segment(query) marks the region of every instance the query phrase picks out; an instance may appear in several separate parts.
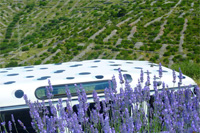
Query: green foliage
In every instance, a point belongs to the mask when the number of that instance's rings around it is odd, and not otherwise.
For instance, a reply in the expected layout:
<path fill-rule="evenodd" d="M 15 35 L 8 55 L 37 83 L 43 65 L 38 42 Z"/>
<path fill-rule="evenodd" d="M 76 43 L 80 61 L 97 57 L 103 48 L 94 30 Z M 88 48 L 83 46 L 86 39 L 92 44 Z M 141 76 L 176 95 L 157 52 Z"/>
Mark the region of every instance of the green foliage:
<path fill-rule="evenodd" d="M 23 48 L 22 46 L 22 51 L 28 51 L 29 49 L 29 47 L 28 46 L 24 46 Z"/>
<path fill-rule="evenodd" d="M 41 60 L 36 60 L 38 61 L 35 61 L 34 65 L 37 65 L 41 64 Z"/>
<path fill-rule="evenodd" d="M 10 62 L 5 66 L 8 67 L 14 67 L 18 66 L 18 63 L 16 61 L 12 61 Z"/>
<path fill-rule="evenodd" d="M 179 66 L 181 69 L 182 73 L 194 79 L 200 79 L 200 71 L 199 67 L 200 69 L 200 64 L 195 63 L 187 61 L 182 61 L 184 62 L 178 62 L 172 65 L 171 68 L 177 70 L 175 71 L 179 71 Z"/>
<path fill-rule="evenodd" d="M 37 48 L 42 48 L 43 46 L 43 44 L 39 44 L 38 43 Z"/>

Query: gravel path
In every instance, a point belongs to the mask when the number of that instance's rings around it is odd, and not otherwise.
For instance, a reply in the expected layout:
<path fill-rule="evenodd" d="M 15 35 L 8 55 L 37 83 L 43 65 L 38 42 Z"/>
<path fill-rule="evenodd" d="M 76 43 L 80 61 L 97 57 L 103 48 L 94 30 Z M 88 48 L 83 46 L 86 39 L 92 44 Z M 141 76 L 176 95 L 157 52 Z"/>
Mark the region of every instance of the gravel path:
<path fill-rule="evenodd" d="M 131 27 L 139 22 L 140 20 L 143 16 L 140 16 L 137 20 L 129 24 L 130 27 L 131 25 Z"/>
<path fill-rule="evenodd" d="M 176 7 L 182 2 L 182 0 L 178 0 L 180 1 L 173 7 L 172 8 L 169 12 L 164 15 L 153 20 L 144 25 L 144 27 L 146 27 L 153 23 L 157 21 L 160 21 L 163 17 L 164 16 L 166 15 L 165 19 L 166 18 L 170 16 L 168 15 L 172 15 L 171 14 Z"/>
<path fill-rule="evenodd" d="M 108 42 L 108 40 L 114 36 L 115 34 L 116 36 L 117 30 L 116 29 L 112 31 L 110 35 L 108 35 L 105 39 L 104 37 L 103 42 Z"/>
<path fill-rule="evenodd" d="M 126 22 L 127 22 L 131 19 L 133 18 L 131 17 L 130 17 L 125 20 L 117 24 L 116 26 L 119 27 Z"/>
<path fill-rule="evenodd" d="M 145 1 L 139 4 L 140 5 L 145 4 L 147 2 Z"/>
<path fill-rule="evenodd" d="M 153 4 L 157 2 L 158 1 L 153 1 L 153 3 L 152 1 L 150 5 L 153 6 Z"/>
<path fill-rule="evenodd" d="M 55 53 L 51 54 L 50 56 L 43 60 L 41 64 L 44 64 L 45 63 L 58 53 L 62 50 L 58 49 Z"/>
<path fill-rule="evenodd" d="M 23 63 L 27 62 L 32 59 L 35 58 L 35 55 L 34 55 L 18 63 L 21 64 L 25 64 Z M 48 49 L 46 49 L 36 54 L 37 58 L 38 57 L 44 53 L 48 51 Z M 50 38 L 44 46 L 48 45 L 49 44 L 51 39 Z M 58 42 L 54 43 L 55 44 L 51 47 L 54 48 L 57 46 Z M 40 41 L 40 43 L 41 43 L 41 42 Z"/>
<path fill-rule="evenodd" d="M 71 60 L 72 61 L 77 61 L 82 57 L 88 52 L 91 51 L 94 46 L 94 43 L 92 43 L 88 45 L 86 49 L 81 51 L 81 53 L 80 53 Z"/>
<path fill-rule="evenodd" d="M 21 10 L 17 7 L 14 8 L 18 11 Z"/>
<path fill-rule="evenodd" d="M 35 7 L 35 11 L 34 11 L 27 15 L 28 16 L 30 16 L 39 10 L 36 8 Z"/>
<path fill-rule="evenodd" d="M 132 40 L 131 39 L 135 33 L 137 29 L 137 27 L 135 25 L 131 30 L 129 36 L 127 38 L 128 40 Z"/>
<path fill-rule="evenodd" d="M 134 11 L 132 10 L 130 11 L 125 15 L 128 15 L 132 13 Z"/>
<path fill-rule="evenodd" d="M 143 43 L 141 42 L 136 42 L 134 47 L 138 49 L 142 46 L 143 46 Z"/>
<path fill-rule="evenodd" d="M 10 7 L 12 6 L 7 6 L 7 8 L 11 10 L 11 12 L 15 13 L 17 11 L 15 11 Z"/>
<path fill-rule="evenodd" d="M 39 15 L 43 12 L 45 11 L 43 10 L 37 14 L 34 18 L 34 19 L 38 18 Z"/>
<path fill-rule="evenodd" d="M 184 42 L 184 33 L 187 27 L 187 23 L 188 21 L 189 20 L 185 19 L 185 23 L 184 24 L 183 29 L 180 34 L 181 34 L 179 45 L 179 52 L 182 53 L 183 52 L 183 48 L 182 45 Z"/>
<path fill-rule="evenodd" d="M 97 35 L 98 35 L 106 29 L 106 27 L 103 27 L 102 29 L 98 31 L 93 35 L 88 39 L 90 40 L 94 40 Z"/>
<path fill-rule="evenodd" d="M 167 24 L 167 20 L 165 20 L 163 24 L 161 26 L 160 31 L 156 37 L 155 37 L 153 41 L 155 42 L 160 39 L 160 38 L 164 33 L 164 31 L 165 27 L 163 27 Z"/>
<path fill-rule="evenodd" d="M 171 14 L 176 7 L 182 2 L 182 0 L 178 0 L 180 1 L 173 7 L 172 8 L 167 14 L 167 17 Z"/>
<path fill-rule="evenodd" d="M 174 63 L 172 59 L 173 59 L 174 55 L 171 55 L 169 58 L 169 63 L 168 67 L 171 67 L 173 63 Z"/>
<path fill-rule="evenodd" d="M 78 34 L 82 33 L 84 31 L 89 29 L 89 27 L 87 27 L 87 28 L 82 30 L 78 32 Z"/>
<path fill-rule="evenodd" d="M 123 39 L 119 38 L 118 39 L 116 43 L 116 46 L 120 44 L 121 44 L 121 43 Z"/>
<path fill-rule="evenodd" d="M 182 18 L 185 14 L 185 12 L 184 12 L 177 18 Z"/>
<path fill-rule="evenodd" d="M 162 46 L 159 52 L 159 58 L 161 59 L 162 58 L 167 46 L 169 45 L 166 44 L 162 44 Z"/>
<path fill-rule="evenodd" d="M 98 59 L 102 59 L 103 55 L 104 57 L 105 52 L 104 52 L 98 56 Z"/>
<path fill-rule="evenodd" d="M 112 59 L 116 59 L 117 55 L 121 52 L 116 52 Z"/>
<path fill-rule="evenodd" d="M 195 6 L 194 5 L 194 1 L 192 4 L 191 2 L 191 7 Z"/>
<path fill-rule="evenodd" d="M 5 27 L 7 27 L 4 23 L 0 22 L 0 24 L 4 26 Z"/>
<path fill-rule="evenodd" d="M 164 5 L 165 4 L 173 3 L 175 2 L 169 1 L 165 1 Z"/>
<path fill-rule="evenodd" d="M 51 11 L 46 12 L 44 16 L 46 16 L 50 13 L 58 6 L 61 1 L 62 0 L 60 0 L 56 3 L 57 4 L 53 6 L 50 10 Z"/>
<path fill-rule="evenodd" d="M 144 27 L 146 27 L 153 23 L 157 21 L 159 21 L 164 17 L 162 16 L 160 17 L 159 17 L 151 21 L 144 25 Z"/>
<path fill-rule="evenodd" d="M 2 17 L 3 20 L 7 22 L 5 23 L 9 23 L 9 22 L 5 17 Z"/>
<path fill-rule="evenodd" d="M 136 59 L 138 60 L 142 59 L 144 56 L 145 55 L 141 55 Z"/>

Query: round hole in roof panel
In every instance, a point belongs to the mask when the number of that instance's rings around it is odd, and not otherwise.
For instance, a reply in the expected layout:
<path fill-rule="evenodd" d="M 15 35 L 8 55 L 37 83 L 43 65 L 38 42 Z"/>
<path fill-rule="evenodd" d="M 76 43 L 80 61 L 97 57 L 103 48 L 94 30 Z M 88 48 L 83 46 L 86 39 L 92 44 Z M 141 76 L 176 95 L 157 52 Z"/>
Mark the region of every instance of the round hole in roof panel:
<path fill-rule="evenodd" d="M 65 71 L 66 70 L 58 70 L 53 73 L 61 73 Z"/>
<path fill-rule="evenodd" d="M 103 79 L 105 77 L 102 75 L 98 75 L 94 77 L 98 79 Z"/>
<path fill-rule="evenodd" d="M 81 72 L 83 73 L 79 73 L 79 75 L 88 75 L 92 73 L 89 72 Z"/>
<path fill-rule="evenodd" d="M 39 68 L 42 70 L 49 69 L 45 67 L 43 68 Z"/>
<path fill-rule="evenodd" d="M 125 70 L 121 69 L 121 72 L 127 72 L 127 70 Z M 118 69 L 113 69 L 116 71 L 118 71 Z"/>
<path fill-rule="evenodd" d="M 63 63 L 56 63 L 53 65 L 61 65 Z"/>
<path fill-rule="evenodd" d="M 185 79 L 187 77 L 183 76 L 182 75 L 182 79 Z M 179 74 L 177 77 L 179 78 Z"/>
<path fill-rule="evenodd" d="M 133 67 L 136 69 L 144 69 L 141 67 Z"/>
<path fill-rule="evenodd" d="M 148 72 L 150 75 L 151 73 L 152 72 Z M 143 73 L 148 73 L 147 72 L 145 72 Z"/>
<path fill-rule="evenodd" d="M 45 80 L 51 77 L 52 76 L 43 76 L 43 77 L 36 79 L 39 80 Z"/>
<path fill-rule="evenodd" d="M 30 71 L 34 71 L 32 70 L 26 70 L 27 72 Z"/>
<path fill-rule="evenodd" d="M 133 62 L 125 62 L 128 64 L 133 64 Z"/>
<path fill-rule="evenodd" d="M 28 66 L 24 67 L 25 69 L 30 68 L 34 68 L 34 66 Z"/>
<path fill-rule="evenodd" d="M 151 66 L 150 67 L 158 66 L 160 65 L 154 64 L 147 64 Z"/>
<path fill-rule="evenodd" d="M 15 91 L 15 97 L 20 98 L 22 98 L 24 96 L 24 92 L 22 90 L 19 90 Z"/>
<path fill-rule="evenodd" d="M 97 68 L 99 66 L 91 66 L 91 68 Z"/>
<path fill-rule="evenodd" d="M 166 72 L 165 73 L 169 71 L 163 70 L 162 71 L 162 72 Z M 160 71 L 158 70 L 157 70 L 158 72 Z"/>
<path fill-rule="evenodd" d="M 155 79 L 160 79 L 160 77 L 155 77 Z"/>
<path fill-rule="evenodd" d="M 5 73 L 9 71 L 7 71 L 0 71 L 0 73 Z"/>
<path fill-rule="evenodd" d="M 33 78 L 35 76 L 26 76 L 26 78 Z"/>
<path fill-rule="evenodd" d="M 162 81 L 156 81 L 158 87 L 159 86 L 162 84 Z"/>
<path fill-rule="evenodd" d="M 109 61 L 109 63 L 116 63 L 113 61 Z"/>
<path fill-rule="evenodd" d="M 121 64 L 112 64 L 109 66 L 121 66 Z"/>
<path fill-rule="evenodd" d="M 75 67 L 82 66 L 82 64 L 76 64 L 74 65 L 69 66 L 71 67 Z"/>
<path fill-rule="evenodd" d="M 13 73 L 15 74 L 9 74 L 6 76 L 16 76 L 20 74 L 17 73 Z"/>
<path fill-rule="evenodd" d="M 132 78 L 130 74 L 123 74 L 124 78 L 130 83 L 132 82 Z"/>
<path fill-rule="evenodd" d="M 96 60 L 93 62 L 102 62 L 100 60 Z"/>
<path fill-rule="evenodd" d="M 15 83 L 15 81 L 9 81 L 7 82 L 3 83 L 6 85 L 7 85 Z"/>
<path fill-rule="evenodd" d="M 66 79 L 74 79 L 74 77 L 66 77 Z"/>

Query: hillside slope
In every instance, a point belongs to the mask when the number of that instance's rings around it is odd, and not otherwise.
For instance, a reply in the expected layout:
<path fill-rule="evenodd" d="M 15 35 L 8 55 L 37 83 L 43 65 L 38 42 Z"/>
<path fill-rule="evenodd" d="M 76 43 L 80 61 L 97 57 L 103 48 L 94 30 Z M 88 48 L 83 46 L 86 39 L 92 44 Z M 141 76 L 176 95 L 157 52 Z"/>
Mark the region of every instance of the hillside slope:
<path fill-rule="evenodd" d="M 158 1 L 150 0 L 129 0 L 125 1 L 121 0 L 47 0 L 40 1 L 36 0 L 18 1 L 10 0 L 0 0 L 0 7 L 0 66 L 5 67 L 21 65 L 26 65 L 52 63 L 80 60 L 101 58 L 114 59 L 141 60 L 149 60 L 153 62 L 161 62 L 166 65 L 170 66 L 174 63 L 186 60 L 190 60 L 194 62 L 200 63 L 200 36 L 199 32 L 200 26 L 200 18 L 198 18 L 199 8 L 197 0 L 175 0 L 171 1 L 165 0 Z"/>

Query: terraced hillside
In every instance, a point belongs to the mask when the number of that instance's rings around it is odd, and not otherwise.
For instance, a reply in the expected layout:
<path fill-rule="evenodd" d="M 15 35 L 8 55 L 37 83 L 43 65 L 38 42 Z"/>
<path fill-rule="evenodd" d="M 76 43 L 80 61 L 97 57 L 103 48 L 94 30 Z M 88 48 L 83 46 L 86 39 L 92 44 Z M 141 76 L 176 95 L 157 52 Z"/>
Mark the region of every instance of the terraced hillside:
<path fill-rule="evenodd" d="M 10 66 L 38 64 L 54 63 L 98 58 L 138 60 L 149 60 L 153 62 L 161 62 L 166 65 L 170 66 L 174 63 L 186 60 L 190 60 L 200 64 L 200 35 L 199 31 L 200 27 L 199 8 L 199 4 L 198 0 L 161 0 L 157 1 L 153 0 L 100 0 L 25 0 L 0 0 L 0 63 L 1 67 Z"/>

